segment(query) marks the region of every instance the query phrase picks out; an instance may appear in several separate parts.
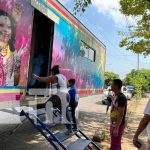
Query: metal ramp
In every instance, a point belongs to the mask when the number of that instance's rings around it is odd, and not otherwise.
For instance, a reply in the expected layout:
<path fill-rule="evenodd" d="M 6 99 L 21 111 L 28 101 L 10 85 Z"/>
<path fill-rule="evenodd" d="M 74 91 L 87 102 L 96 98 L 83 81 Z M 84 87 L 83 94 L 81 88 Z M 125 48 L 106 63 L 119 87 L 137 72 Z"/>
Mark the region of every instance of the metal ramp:
<path fill-rule="evenodd" d="M 86 149 L 95 150 L 102 150 L 90 139 L 79 129 L 78 129 L 71 134 L 67 135 L 62 131 L 60 131 L 57 133 L 53 133 L 52 129 L 54 126 L 55 125 L 50 125 L 43 122 L 42 122 L 38 116 L 44 114 L 44 111 L 42 110 L 37 113 L 37 115 L 31 114 L 29 112 L 25 112 L 23 109 L 20 114 L 21 116 L 25 116 L 32 124 L 45 138 L 53 147 L 56 150 L 84 150 L 86 147 Z M 66 144 L 64 144 L 64 142 L 74 136 L 78 139 L 76 141 L 72 142 L 66 146 Z"/>

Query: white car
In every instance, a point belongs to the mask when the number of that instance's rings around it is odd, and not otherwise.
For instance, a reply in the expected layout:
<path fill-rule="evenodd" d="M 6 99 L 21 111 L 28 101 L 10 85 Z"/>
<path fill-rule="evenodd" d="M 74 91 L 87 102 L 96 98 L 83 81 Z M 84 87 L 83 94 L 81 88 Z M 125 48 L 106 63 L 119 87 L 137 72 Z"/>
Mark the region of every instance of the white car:
<path fill-rule="evenodd" d="M 132 97 L 132 92 L 125 87 L 127 86 L 122 86 L 121 92 L 125 95 L 128 100 L 130 100 Z M 111 89 L 110 85 L 107 89 L 107 90 L 104 91 L 103 96 L 107 98 L 109 90 Z"/>
<path fill-rule="evenodd" d="M 122 86 L 122 90 L 121 90 L 124 95 L 125 95 L 128 100 L 131 100 L 132 96 L 132 92 L 129 90 L 124 86 Z"/>

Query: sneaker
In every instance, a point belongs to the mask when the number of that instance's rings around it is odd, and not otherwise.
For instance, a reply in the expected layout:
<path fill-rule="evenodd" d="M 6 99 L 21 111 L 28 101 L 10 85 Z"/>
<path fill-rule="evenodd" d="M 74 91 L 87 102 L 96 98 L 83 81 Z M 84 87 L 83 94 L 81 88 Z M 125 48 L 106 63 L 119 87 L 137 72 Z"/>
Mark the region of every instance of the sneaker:
<path fill-rule="evenodd" d="M 73 127 L 72 129 L 73 131 L 77 131 L 79 129 L 77 127 Z"/>

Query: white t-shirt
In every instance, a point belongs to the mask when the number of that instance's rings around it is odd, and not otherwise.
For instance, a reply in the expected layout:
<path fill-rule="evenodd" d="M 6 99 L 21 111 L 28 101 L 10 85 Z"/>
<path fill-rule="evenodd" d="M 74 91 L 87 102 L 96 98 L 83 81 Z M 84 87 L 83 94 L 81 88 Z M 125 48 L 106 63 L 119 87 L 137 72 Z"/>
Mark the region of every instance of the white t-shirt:
<path fill-rule="evenodd" d="M 53 95 L 57 94 L 58 90 L 58 84 L 59 86 L 59 91 L 62 93 L 66 93 L 67 94 L 68 93 L 67 86 L 67 80 L 65 76 L 61 74 L 58 74 L 56 75 L 58 79 L 58 83 L 56 83 L 52 84 L 51 88 L 52 86 L 52 93 Z"/>
<path fill-rule="evenodd" d="M 149 100 L 145 108 L 144 113 L 145 114 L 150 115 L 150 100 Z M 147 126 L 147 130 L 148 140 L 150 140 L 150 121 Z"/>
<path fill-rule="evenodd" d="M 67 80 L 65 76 L 61 74 L 57 74 L 56 77 L 57 75 L 59 87 L 62 88 L 67 89 Z"/>
<path fill-rule="evenodd" d="M 115 95 L 113 91 L 109 91 L 108 94 L 108 96 L 114 96 Z"/>

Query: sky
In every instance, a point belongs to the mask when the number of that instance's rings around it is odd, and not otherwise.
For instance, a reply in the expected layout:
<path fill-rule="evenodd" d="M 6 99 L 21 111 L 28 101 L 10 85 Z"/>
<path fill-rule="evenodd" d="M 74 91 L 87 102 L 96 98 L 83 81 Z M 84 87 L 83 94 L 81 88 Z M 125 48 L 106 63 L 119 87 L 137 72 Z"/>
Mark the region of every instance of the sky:
<path fill-rule="evenodd" d="M 125 50 L 125 48 L 121 48 L 119 47 L 119 43 L 123 37 L 118 34 L 119 31 L 123 31 L 127 32 L 127 25 L 132 25 L 136 24 L 136 19 L 134 18 L 124 16 L 119 10 L 120 6 L 119 4 L 119 0 L 93 0 L 93 4 L 89 6 L 84 13 L 78 13 L 76 16 L 87 28 L 103 42 L 106 46 L 106 63 L 105 70 L 107 71 L 111 71 L 116 73 L 119 74 L 121 79 L 125 78 L 126 74 L 127 74 L 133 69 L 137 69 L 137 55 L 130 51 Z M 146 57 L 145 59 L 143 55 L 140 55 L 140 69 L 144 68 L 146 69 L 150 69 L 150 56 Z M 58 0 L 72 13 L 73 11 L 73 6 L 74 4 L 72 0 Z"/>

